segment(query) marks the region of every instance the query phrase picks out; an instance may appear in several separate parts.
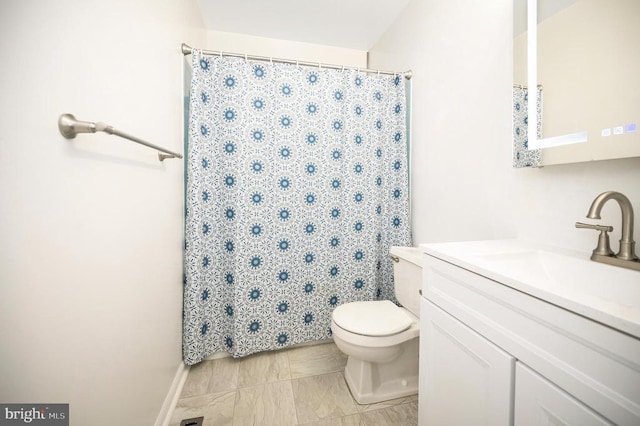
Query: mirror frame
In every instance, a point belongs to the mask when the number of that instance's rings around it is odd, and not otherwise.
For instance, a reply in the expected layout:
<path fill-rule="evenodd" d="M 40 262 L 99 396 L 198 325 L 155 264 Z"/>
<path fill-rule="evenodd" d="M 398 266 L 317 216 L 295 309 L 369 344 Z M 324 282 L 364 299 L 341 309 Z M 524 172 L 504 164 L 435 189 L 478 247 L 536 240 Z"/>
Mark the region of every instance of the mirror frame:
<path fill-rule="evenodd" d="M 527 73 L 528 99 L 536 99 L 537 95 L 537 34 L 537 0 L 528 0 L 527 5 Z M 587 142 L 588 138 L 587 130 L 575 133 L 547 138 L 538 139 L 536 126 L 528 126 L 527 136 L 528 140 L 528 149 L 532 150 L 537 149 Z M 528 122 L 536 123 L 540 118 L 537 114 L 538 111 L 536 102 L 528 102 Z"/>

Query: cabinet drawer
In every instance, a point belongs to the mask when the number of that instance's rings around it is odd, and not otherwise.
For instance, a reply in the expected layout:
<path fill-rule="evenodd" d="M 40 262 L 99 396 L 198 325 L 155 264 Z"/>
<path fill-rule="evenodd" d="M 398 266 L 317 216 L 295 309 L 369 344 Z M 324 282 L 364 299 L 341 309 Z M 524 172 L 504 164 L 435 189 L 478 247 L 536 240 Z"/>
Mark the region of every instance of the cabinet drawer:
<path fill-rule="evenodd" d="M 426 254 L 423 269 L 423 296 L 550 380 L 605 417 L 619 424 L 640 424 L 640 340 L 494 281 Z"/>
<path fill-rule="evenodd" d="M 515 425 L 521 426 L 566 425 L 597 426 L 608 426 L 612 424 L 565 392 L 521 363 L 517 361 L 515 380 Z"/>

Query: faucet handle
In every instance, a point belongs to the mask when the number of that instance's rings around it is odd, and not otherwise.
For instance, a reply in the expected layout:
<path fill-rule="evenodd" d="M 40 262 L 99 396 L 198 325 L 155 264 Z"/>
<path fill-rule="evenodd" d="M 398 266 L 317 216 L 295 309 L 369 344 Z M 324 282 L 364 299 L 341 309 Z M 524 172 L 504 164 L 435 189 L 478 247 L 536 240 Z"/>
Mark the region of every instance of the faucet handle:
<path fill-rule="evenodd" d="M 593 251 L 593 255 L 609 256 L 613 256 L 614 254 L 610 247 L 609 239 L 609 235 L 606 233 L 613 231 L 613 227 L 605 225 L 594 225 L 577 222 L 575 224 L 576 229 L 577 228 L 591 229 L 595 230 L 600 231 L 600 233 L 597 247 Z"/>
<path fill-rule="evenodd" d="M 602 225 L 596 225 L 588 224 L 580 222 L 576 222 L 575 225 L 576 228 L 580 228 L 591 229 L 607 232 L 609 232 L 613 231 L 613 227 L 612 226 Z"/>

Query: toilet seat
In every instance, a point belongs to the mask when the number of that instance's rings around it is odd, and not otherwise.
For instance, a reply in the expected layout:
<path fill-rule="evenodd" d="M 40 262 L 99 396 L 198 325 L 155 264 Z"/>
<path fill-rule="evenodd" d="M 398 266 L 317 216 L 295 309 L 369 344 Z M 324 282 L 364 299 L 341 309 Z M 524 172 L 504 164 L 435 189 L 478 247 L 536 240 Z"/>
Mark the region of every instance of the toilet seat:
<path fill-rule="evenodd" d="M 332 318 L 336 325 L 348 332 L 364 336 L 378 337 L 395 335 L 409 328 L 413 324 L 414 320 L 405 309 L 400 308 L 390 301 L 386 300 L 380 301 L 370 301 L 352 302 L 339 306 L 333 311 Z"/>

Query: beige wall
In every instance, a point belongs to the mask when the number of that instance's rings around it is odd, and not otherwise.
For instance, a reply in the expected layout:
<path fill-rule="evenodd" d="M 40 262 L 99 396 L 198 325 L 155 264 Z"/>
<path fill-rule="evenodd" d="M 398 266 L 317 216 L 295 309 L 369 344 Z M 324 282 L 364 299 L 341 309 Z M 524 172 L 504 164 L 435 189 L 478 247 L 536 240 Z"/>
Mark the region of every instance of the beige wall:
<path fill-rule="evenodd" d="M 370 52 L 370 66 L 388 69 L 413 69 L 413 123 L 412 192 L 415 243 L 516 237 L 589 252 L 596 246 L 597 234 L 574 228 L 574 221 L 584 220 L 591 201 L 603 190 L 619 190 L 631 198 L 636 212 L 640 211 L 640 158 L 604 161 L 547 167 L 540 169 L 512 169 L 511 164 L 511 136 L 513 59 L 512 0 L 500 0 L 489 2 L 471 2 L 464 0 L 414 0 L 391 28 Z M 602 223 L 616 226 L 612 242 L 619 240 L 620 210 L 614 203 L 604 207 Z M 637 228 L 635 240 L 640 238 Z"/>
<path fill-rule="evenodd" d="M 182 244 L 183 169 L 181 160 L 158 161 L 155 151 L 107 134 L 79 135 L 71 142 L 58 134 L 57 116 L 68 111 L 83 120 L 104 121 L 122 130 L 173 150 L 182 151 L 183 127 L 182 58 L 180 42 L 204 45 L 206 38 L 195 0 L 139 1 L 58 0 L 54 2 L 31 0 L 8 0 L 0 4 L 0 63 L 4 64 L 0 81 L 0 183 L 0 398 L 1 402 L 70 403 L 71 425 L 153 425 L 181 362 Z"/>

